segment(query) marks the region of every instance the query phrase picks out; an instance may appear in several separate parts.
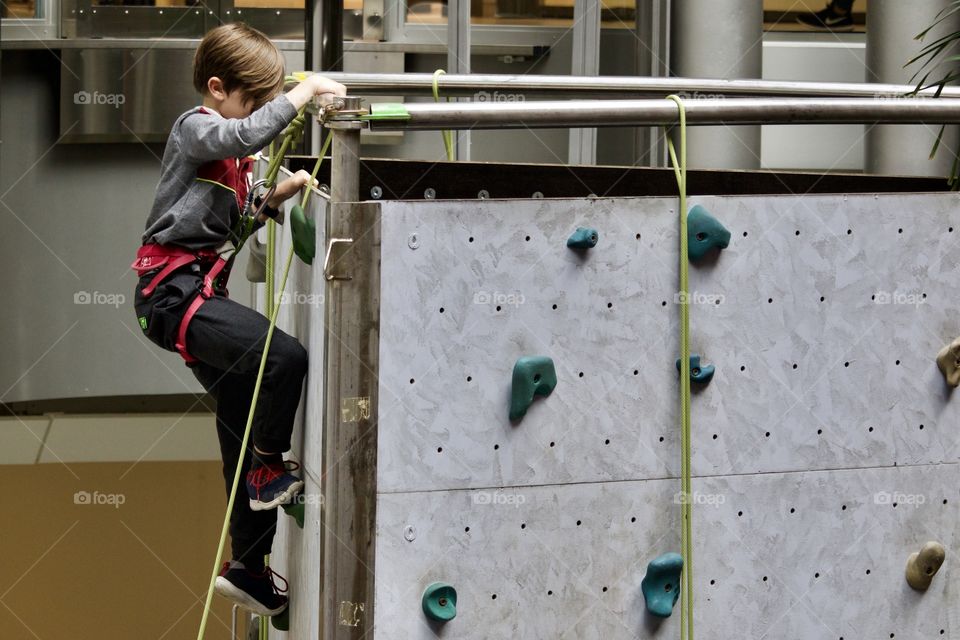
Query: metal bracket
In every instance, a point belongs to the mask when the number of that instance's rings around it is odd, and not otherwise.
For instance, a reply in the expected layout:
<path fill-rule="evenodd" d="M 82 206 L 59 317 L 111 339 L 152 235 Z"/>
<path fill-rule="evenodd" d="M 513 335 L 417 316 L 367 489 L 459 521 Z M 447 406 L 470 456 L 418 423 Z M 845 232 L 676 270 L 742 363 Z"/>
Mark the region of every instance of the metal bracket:
<path fill-rule="evenodd" d="M 355 241 L 351 238 L 331 238 L 328 242 L 323 267 L 324 276 L 327 281 L 340 280 L 351 280 L 353 276 L 334 275 L 329 272 L 330 264 L 330 260 L 332 253 L 334 244 L 340 243 L 351 244 Z"/>
<path fill-rule="evenodd" d="M 363 106 L 361 97 L 355 96 L 338 96 L 322 106 L 318 115 L 318 118 L 321 123 L 327 123 L 332 120 L 355 120 L 361 116 L 369 114 L 369 109 Z"/>

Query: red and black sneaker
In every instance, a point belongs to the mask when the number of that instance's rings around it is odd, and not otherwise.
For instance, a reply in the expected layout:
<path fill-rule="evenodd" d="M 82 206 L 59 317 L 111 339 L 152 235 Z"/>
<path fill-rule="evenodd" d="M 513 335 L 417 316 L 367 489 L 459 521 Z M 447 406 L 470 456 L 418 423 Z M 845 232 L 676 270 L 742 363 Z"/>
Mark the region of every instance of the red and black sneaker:
<path fill-rule="evenodd" d="M 288 469 L 285 464 L 290 464 L 289 470 L 294 470 L 300 467 L 296 462 L 287 461 L 282 464 L 261 466 L 251 470 L 247 473 L 246 482 L 251 510 L 256 511 L 270 510 L 287 503 L 291 502 L 304 485 L 303 481 L 288 473 Z"/>
<path fill-rule="evenodd" d="M 281 613 L 288 605 L 288 597 L 280 594 L 288 592 L 288 582 L 269 567 L 265 567 L 263 573 L 257 573 L 247 570 L 240 562 L 226 562 L 215 582 L 215 592 L 258 615 L 271 616 Z M 283 582 L 284 588 L 280 589 L 273 580 L 274 576 Z"/>

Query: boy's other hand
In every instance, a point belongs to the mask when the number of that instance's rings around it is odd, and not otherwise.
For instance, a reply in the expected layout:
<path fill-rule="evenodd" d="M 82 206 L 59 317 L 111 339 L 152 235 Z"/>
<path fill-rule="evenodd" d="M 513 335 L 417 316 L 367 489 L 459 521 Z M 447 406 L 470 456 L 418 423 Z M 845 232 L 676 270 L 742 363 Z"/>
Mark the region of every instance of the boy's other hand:
<path fill-rule="evenodd" d="M 310 182 L 311 178 L 310 173 L 304 170 L 299 170 L 292 176 L 278 183 L 273 195 L 267 200 L 267 205 L 275 209 L 279 208 L 284 201 L 295 195 L 306 185 Z M 312 186 L 318 186 L 318 181 L 314 179 Z M 262 221 L 267 220 L 261 213 Z"/>

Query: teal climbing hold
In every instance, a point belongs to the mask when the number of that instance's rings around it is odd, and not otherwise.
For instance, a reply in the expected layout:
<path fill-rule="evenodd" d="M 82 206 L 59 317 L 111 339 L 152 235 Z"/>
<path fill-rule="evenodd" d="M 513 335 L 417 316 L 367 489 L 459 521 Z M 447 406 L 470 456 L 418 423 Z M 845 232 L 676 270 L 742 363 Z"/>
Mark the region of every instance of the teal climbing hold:
<path fill-rule="evenodd" d="M 307 218 L 303 209 L 299 204 L 292 206 L 290 213 L 290 218 L 291 232 L 294 250 L 297 256 L 305 263 L 311 265 L 316 253 L 316 231 L 314 219 Z"/>
<path fill-rule="evenodd" d="M 548 396 L 557 385 L 557 376 L 553 360 L 545 356 L 526 356 L 518 359 L 514 366 L 513 372 L 510 411 L 509 416 L 511 420 L 519 420 L 524 416 L 536 395 Z"/>
<path fill-rule="evenodd" d="M 646 574 L 641 583 L 641 588 L 648 612 L 657 617 L 665 618 L 670 616 L 674 607 L 680 596 L 680 579 L 683 566 L 683 559 L 680 554 L 673 552 L 668 552 L 654 559 L 648 565 Z"/>
<path fill-rule="evenodd" d="M 690 261 L 695 262 L 699 261 L 713 249 L 725 249 L 729 244 L 731 236 L 729 231 L 701 205 L 696 205 L 689 211 L 687 220 L 688 234 L 688 257 Z"/>
<path fill-rule="evenodd" d="M 303 529 L 304 523 L 304 516 L 305 508 L 304 503 L 300 500 L 296 500 L 295 502 L 281 505 L 285 513 L 293 518 L 297 524 L 298 528 Z"/>
<path fill-rule="evenodd" d="M 289 605 L 281 612 L 271 617 L 271 624 L 275 629 L 283 631 L 289 631 Z"/>
<path fill-rule="evenodd" d="M 701 365 L 701 358 L 699 354 L 690 354 L 690 371 L 691 381 L 702 384 L 709 383 L 715 373 L 715 369 L 714 365 Z M 676 361 L 676 367 L 679 372 L 681 369 L 681 361 L 678 357 Z"/>
<path fill-rule="evenodd" d="M 432 620 L 442 622 L 446 622 L 453 619 L 456 615 L 456 610 L 457 594 L 455 588 L 445 583 L 436 582 L 428 586 L 424 592 L 422 598 L 422 607 L 425 615 Z"/>
<path fill-rule="evenodd" d="M 594 247 L 597 243 L 600 235 L 596 229 L 588 228 L 578 227 L 574 233 L 567 239 L 567 246 L 576 249 L 589 249 Z"/>

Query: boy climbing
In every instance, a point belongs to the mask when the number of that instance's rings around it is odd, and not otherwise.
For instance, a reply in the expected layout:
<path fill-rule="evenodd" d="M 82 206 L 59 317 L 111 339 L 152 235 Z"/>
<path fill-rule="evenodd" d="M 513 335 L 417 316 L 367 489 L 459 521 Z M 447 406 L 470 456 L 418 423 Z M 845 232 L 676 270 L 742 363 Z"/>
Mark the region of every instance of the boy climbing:
<path fill-rule="evenodd" d="M 286 609 L 288 600 L 273 581 L 274 572 L 263 562 L 271 550 L 279 506 L 291 502 L 304 484 L 287 469 L 281 454 L 289 450 L 294 419 L 307 367 L 307 353 L 295 338 L 275 329 L 269 350 L 251 432 L 252 445 L 240 461 L 240 451 L 269 323 L 263 315 L 227 298 L 226 283 L 241 218 L 251 189 L 252 154 L 270 144 L 314 96 L 346 94 L 343 85 L 313 74 L 284 95 L 283 55 L 263 33 L 237 22 L 212 29 L 202 40 L 194 58 L 194 86 L 202 96 L 202 104 L 183 113 L 174 123 L 165 148 L 157 191 L 134 266 L 139 276 L 134 303 L 141 328 L 150 340 L 167 350 L 178 351 L 201 384 L 216 401 L 216 424 L 228 497 L 238 462 L 245 481 L 249 500 L 236 499 L 230 518 L 232 560 L 225 562 L 214 587 L 218 593 L 260 615 L 274 615 Z M 301 171 L 278 183 L 265 202 L 253 201 L 259 211 L 254 228 L 280 217 L 278 207 L 310 181 L 309 173 Z"/>

